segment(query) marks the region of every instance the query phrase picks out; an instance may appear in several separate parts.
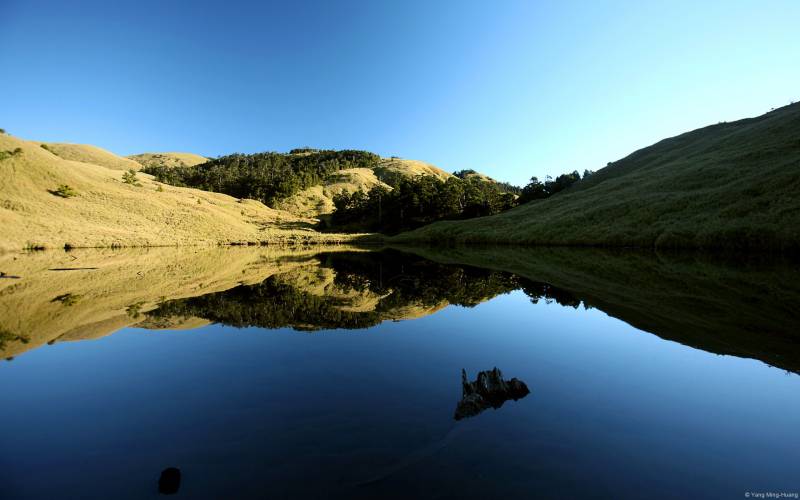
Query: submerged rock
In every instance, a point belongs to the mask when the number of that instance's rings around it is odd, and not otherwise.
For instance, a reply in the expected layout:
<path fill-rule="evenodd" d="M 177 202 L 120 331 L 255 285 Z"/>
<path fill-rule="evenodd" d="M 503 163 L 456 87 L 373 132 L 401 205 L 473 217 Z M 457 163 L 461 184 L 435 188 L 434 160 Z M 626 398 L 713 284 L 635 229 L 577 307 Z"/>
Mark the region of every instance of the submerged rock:
<path fill-rule="evenodd" d="M 169 495 L 177 493 L 180 487 L 181 477 L 181 473 L 180 469 L 174 467 L 170 467 L 163 470 L 159 479 L 158 484 L 159 493 L 162 494 Z"/>
<path fill-rule="evenodd" d="M 504 380 L 501 371 L 496 367 L 489 371 L 481 371 L 474 382 L 468 382 L 466 372 L 462 368 L 462 398 L 457 405 L 454 416 L 455 420 L 459 420 L 477 415 L 488 408 L 499 408 L 509 399 L 517 400 L 526 396 L 530 391 L 525 383 L 516 378 Z"/>

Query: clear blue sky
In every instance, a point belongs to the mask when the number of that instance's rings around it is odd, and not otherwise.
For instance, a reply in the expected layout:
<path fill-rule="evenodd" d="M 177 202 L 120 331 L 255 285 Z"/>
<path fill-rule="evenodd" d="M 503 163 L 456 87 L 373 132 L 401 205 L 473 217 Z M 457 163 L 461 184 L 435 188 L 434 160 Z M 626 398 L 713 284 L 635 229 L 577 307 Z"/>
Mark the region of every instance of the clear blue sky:
<path fill-rule="evenodd" d="M 294 147 L 355 148 L 429 161 L 448 170 L 471 168 L 520 184 L 532 176 L 599 168 L 657 140 L 704 125 L 756 115 L 800 99 L 800 1 L 539 1 L 359 1 L 205 2 L 149 1 L 113 2 L 0 0 L 0 126 L 22 138 L 96 144 L 123 155 L 146 151 L 187 151 L 210 155 L 271 150 L 284 151 Z"/>

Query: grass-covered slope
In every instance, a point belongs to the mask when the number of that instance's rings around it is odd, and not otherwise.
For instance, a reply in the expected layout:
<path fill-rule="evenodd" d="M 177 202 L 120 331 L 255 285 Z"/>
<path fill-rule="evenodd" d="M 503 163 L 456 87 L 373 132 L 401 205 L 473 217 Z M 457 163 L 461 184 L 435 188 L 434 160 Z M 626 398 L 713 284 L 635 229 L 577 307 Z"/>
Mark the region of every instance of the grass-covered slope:
<path fill-rule="evenodd" d="M 715 247 L 800 249 L 800 104 L 794 104 L 754 118 L 710 126 L 658 142 L 610 165 L 564 192 L 545 200 L 529 203 L 499 215 L 463 221 L 439 222 L 396 237 L 397 242 L 481 242 L 556 245 L 594 245 L 710 248 Z"/>
<path fill-rule="evenodd" d="M 131 159 L 119 156 L 105 149 L 90 145 L 61 143 L 40 143 L 43 148 L 63 159 L 98 165 L 117 170 L 140 170 L 141 164 Z"/>
<path fill-rule="evenodd" d="M 193 153 L 171 152 L 164 153 L 143 153 L 126 157 L 138 163 L 143 167 L 155 167 L 159 166 L 166 167 L 190 167 L 207 162 L 208 158 Z"/>
<path fill-rule="evenodd" d="M 341 170 L 329 175 L 322 184 L 315 185 L 302 190 L 295 194 L 276 203 L 275 207 L 279 209 L 284 210 L 301 217 L 317 217 L 321 215 L 332 213 L 335 209 L 332 197 L 342 192 L 352 193 L 359 190 L 367 191 L 376 186 L 383 186 L 391 189 L 377 177 L 372 169 L 366 168 L 353 168 Z"/>
<path fill-rule="evenodd" d="M 431 176 L 444 181 L 453 175 L 433 165 L 420 161 L 395 158 L 381 158 L 372 168 L 356 168 L 340 170 L 330 175 L 319 184 L 304 189 L 293 195 L 278 202 L 275 207 L 285 210 L 302 217 L 317 217 L 335 212 L 333 197 L 342 192 L 352 193 L 359 190 L 367 192 L 374 187 L 381 186 L 389 189 L 401 179 L 412 178 L 418 176 Z"/>
<path fill-rule="evenodd" d="M 383 158 L 374 169 L 377 176 L 384 182 L 391 185 L 397 183 L 398 178 L 408 178 L 423 175 L 432 176 L 440 180 L 445 181 L 453 175 L 431 164 L 421 161 L 396 158 Z"/>
<path fill-rule="evenodd" d="M 241 200 L 222 194 L 156 183 L 151 176 L 140 172 L 133 184 L 123 183 L 123 171 L 85 162 L 67 160 L 43 148 L 39 144 L 6 135 L 0 135 L 0 246 L 0 250 L 21 250 L 25 248 L 40 248 L 180 245 L 301 241 L 340 241 L 354 236 L 322 235 L 307 228 L 308 220 L 268 207 L 254 200 Z"/>

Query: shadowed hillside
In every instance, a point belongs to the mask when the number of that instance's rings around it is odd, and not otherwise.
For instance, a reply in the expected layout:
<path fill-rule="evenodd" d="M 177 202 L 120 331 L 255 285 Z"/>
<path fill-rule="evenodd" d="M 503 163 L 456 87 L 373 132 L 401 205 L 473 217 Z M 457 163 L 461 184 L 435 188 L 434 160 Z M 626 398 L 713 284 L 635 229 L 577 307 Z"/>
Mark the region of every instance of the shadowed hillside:
<path fill-rule="evenodd" d="M 800 104 L 793 104 L 758 117 L 710 126 L 658 142 L 608 166 L 563 192 L 544 200 L 531 202 L 499 215 L 464 221 L 439 222 L 395 237 L 398 242 L 418 241 L 555 245 L 592 245 L 713 248 L 718 247 L 788 249 L 800 249 Z"/>

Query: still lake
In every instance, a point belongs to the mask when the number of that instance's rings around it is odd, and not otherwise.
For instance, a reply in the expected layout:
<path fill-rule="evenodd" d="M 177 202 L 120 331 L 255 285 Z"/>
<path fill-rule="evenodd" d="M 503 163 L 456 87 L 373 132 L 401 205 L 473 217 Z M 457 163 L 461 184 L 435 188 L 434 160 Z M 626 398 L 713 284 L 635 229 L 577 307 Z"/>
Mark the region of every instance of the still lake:
<path fill-rule="evenodd" d="M 431 249 L 417 252 L 316 249 L 219 248 L 51 252 L 0 255 L 0 354 L 9 361 L 0 362 L 0 498 L 159 498 L 159 474 L 169 466 L 181 469 L 178 498 L 744 498 L 746 493 L 800 492 L 800 272 L 792 262 L 692 255 L 545 249 Z M 469 381 L 494 368 L 525 383 L 531 393 L 455 419 L 462 395 L 462 369 Z"/>

